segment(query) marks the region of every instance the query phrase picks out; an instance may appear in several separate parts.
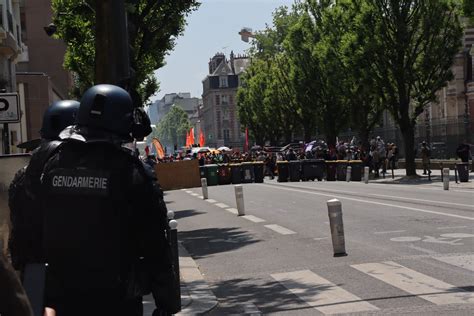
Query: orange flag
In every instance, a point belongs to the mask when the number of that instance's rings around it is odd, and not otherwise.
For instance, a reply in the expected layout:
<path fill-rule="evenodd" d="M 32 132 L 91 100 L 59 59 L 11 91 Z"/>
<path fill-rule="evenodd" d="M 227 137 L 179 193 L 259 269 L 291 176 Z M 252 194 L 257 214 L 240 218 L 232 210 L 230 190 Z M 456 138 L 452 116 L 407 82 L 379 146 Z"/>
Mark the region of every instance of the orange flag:
<path fill-rule="evenodd" d="M 191 128 L 190 131 L 190 146 L 194 145 L 195 144 L 194 129 L 195 128 Z"/>
<path fill-rule="evenodd" d="M 185 147 L 189 147 L 190 145 L 190 133 L 188 132 L 186 132 L 186 142 Z"/>
<path fill-rule="evenodd" d="M 199 135 L 199 143 L 201 147 L 204 147 L 205 145 L 205 138 L 203 133 L 201 129 Z"/>
<path fill-rule="evenodd" d="M 157 138 L 153 138 L 152 142 L 154 146 L 157 153 L 157 157 L 160 159 L 163 159 L 165 155 L 165 152 L 160 142 Z"/>

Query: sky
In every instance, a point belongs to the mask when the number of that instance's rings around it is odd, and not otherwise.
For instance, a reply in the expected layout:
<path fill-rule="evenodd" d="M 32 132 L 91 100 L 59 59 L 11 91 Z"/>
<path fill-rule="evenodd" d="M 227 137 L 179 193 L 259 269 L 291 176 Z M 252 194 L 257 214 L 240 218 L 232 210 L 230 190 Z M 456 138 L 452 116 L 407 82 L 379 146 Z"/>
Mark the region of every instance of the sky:
<path fill-rule="evenodd" d="M 177 39 L 175 48 L 166 58 L 166 65 L 154 73 L 160 83 L 160 90 L 151 100 L 161 99 L 167 93 L 189 92 L 194 97 L 201 97 L 202 91 L 202 81 L 208 73 L 208 65 L 209 59 L 219 52 L 225 53 L 227 58 L 232 50 L 236 55 L 244 53 L 251 45 L 242 41 L 238 32 L 244 27 L 249 27 L 254 31 L 264 29 L 266 24 L 271 24 L 274 10 L 283 5 L 290 6 L 295 0 L 201 0 L 201 6 L 187 18 L 187 25 L 183 35 Z"/>

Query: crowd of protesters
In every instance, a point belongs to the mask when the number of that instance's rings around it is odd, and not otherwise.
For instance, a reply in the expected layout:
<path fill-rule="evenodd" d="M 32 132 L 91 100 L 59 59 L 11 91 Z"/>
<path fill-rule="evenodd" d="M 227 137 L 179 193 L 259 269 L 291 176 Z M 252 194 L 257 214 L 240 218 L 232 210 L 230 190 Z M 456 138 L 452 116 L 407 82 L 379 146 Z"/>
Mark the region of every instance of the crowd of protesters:
<path fill-rule="evenodd" d="M 392 143 L 386 143 L 379 136 L 371 139 L 367 150 L 362 146 L 361 142 L 357 142 L 355 138 L 347 142 L 338 140 L 335 147 L 328 147 L 323 141 L 319 141 L 316 145 L 309 150 L 304 146 L 289 148 L 285 151 L 278 151 L 274 152 L 263 149 L 254 149 L 247 152 L 242 152 L 237 150 L 223 151 L 214 151 L 198 153 L 186 152 L 181 152 L 158 159 L 155 156 L 147 154 L 144 158 L 145 162 L 152 166 L 157 163 L 162 163 L 187 160 L 198 160 L 200 166 L 211 164 L 218 164 L 237 163 L 259 161 L 263 162 L 265 167 L 265 174 L 273 179 L 277 169 L 277 161 L 289 161 L 309 159 L 338 160 L 361 160 L 365 166 L 368 166 L 376 178 L 380 176 L 380 171 L 384 175 L 388 169 L 395 169 L 398 158 L 398 147 Z"/>

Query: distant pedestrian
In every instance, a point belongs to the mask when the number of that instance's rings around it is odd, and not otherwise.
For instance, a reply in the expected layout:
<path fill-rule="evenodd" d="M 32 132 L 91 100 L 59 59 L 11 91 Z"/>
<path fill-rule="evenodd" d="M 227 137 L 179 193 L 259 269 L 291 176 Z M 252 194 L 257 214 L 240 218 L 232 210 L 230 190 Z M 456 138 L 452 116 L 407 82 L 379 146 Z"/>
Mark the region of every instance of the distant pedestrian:
<path fill-rule="evenodd" d="M 470 151 L 470 145 L 465 141 L 459 145 L 456 150 L 457 157 L 458 156 L 461 160 L 463 162 L 469 162 L 469 157 L 471 156 Z"/>
<path fill-rule="evenodd" d="M 423 175 L 430 174 L 431 174 L 430 165 L 430 160 L 431 152 L 429 147 L 426 142 L 427 141 L 423 141 L 422 144 L 421 152 L 421 156 L 423 168 Z"/>

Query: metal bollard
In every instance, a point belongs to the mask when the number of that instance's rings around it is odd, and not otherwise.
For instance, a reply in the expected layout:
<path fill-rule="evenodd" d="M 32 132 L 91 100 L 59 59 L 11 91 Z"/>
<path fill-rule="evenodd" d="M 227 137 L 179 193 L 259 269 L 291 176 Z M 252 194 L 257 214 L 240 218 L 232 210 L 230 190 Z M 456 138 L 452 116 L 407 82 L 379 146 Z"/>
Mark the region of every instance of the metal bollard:
<path fill-rule="evenodd" d="M 455 182 L 457 185 L 458 181 L 458 172 L 457 165 L 456 163 L 454 167 L 455 178 Z"/>
<path fill-rule="evenodd" d="M 352 167 L 350 166 L 348 166 L 346 172 L 346 181 L 349 182 L 351 181 L 351 175 Z"/>
<path fill-rule="evenodd" d="M 444 190 L 449 190 L 449 168 L 444 168 L 442 172 L 443 176 L 443 184 Z"/>
<path fill-rule="evenodd" d="M 345 249 L 344 229 L 343 225 L 342 210 L 342 205 L 340 201 L 336 199 L 332 199 L 327 201 L 328 211 L 332 240 L 334 255 L 334 257 L 347 256 Z"/>
<path fill-rule="evenodd" d="M 177 228 L 178 224 L 176 220 L 169 220 L 169 241 L 171 246 L 173 266 L 174 266 L 175 278 L 176 286 L 175 284 L 176 292 L 175 294 L 176 304 L 181 311 L 181 293 L 179 263 L 178 241 L 177 234 Z"/>
<path fill-rule="evenodd" d="M 174 211 L 170 210 L 168 210 L 167 213 L 167 217 L 169 221 L 174 219 L 175 213 L 174 215 Z"/>
<path fill-rule="evenodd" d="M 367 185 L 369 181 L 369 175 L 370 169 L 367 165 L 365 168 L 364 166 L 364 181 Z"/>
<path fill-rule="evenodd" d="M 208 199 L 208 194 L 207 179 L 205 178 L 201 178 L 202 193 L 203 197 L 204 200 Z"/>
<path fill-rule="evenodd" d="M 243 187 L 240 185 L 235 185 L 235 193 L 237 208 L 238 212 L 238 216 L 241 216 L 245 215 L 244 199 L 243 194 Z"/>

